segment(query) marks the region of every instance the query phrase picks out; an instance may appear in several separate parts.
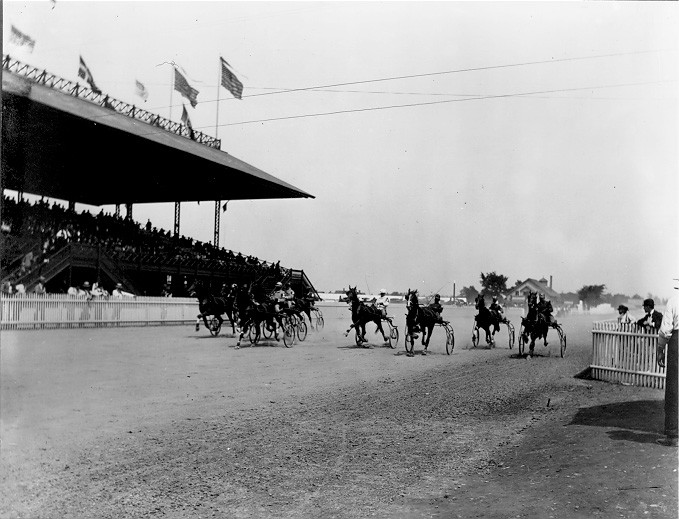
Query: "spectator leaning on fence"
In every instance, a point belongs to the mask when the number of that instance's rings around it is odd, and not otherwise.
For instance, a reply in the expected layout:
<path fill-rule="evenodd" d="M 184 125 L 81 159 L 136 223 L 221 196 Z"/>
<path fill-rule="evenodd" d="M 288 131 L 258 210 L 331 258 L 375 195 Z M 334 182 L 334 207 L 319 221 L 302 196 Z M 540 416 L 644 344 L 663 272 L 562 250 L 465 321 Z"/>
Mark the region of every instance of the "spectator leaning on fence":
<path fill-rule="evenodd" d="M 664 445 L 676 447 L 678 434 L 678 365 L 679 355 L 678 351 L 679 333 L 679 295 L 675 294 L 668 302 L 664 313 L 659 331 L 658 342 L 656 354 L 658 366 L 665 367 L 665 350 L 667 350 L 665 390 L 665 421 L 664 432 L 667 438 L 657 441 Z"/>
<path fill-rule="evenodd" d="M 42 295 L 46 294 L 45 281 L 46 281 L 45 277 L 41 276 L 40 277 L 38 282 L 36 285 L 33 290 L 33 293 L 37 295 Z"/>
<path fill-rule="evenodd" d="M 658 311 L 654 309 L 654 300 L 649 298 L 644 300 L 643 306 L 645 313 L 645 315 L 635 323 L 639 326 L 642 327 L 647 331 L 653 332 L 658 330 L 661 324 L 663 315 Z"/>
<path fill-rule="evenodd" d="M 618 324 L 629 324 L 634 322 L 634 319 L 630 313 L 628 307 L 624 305 L 618 305 Z"/>

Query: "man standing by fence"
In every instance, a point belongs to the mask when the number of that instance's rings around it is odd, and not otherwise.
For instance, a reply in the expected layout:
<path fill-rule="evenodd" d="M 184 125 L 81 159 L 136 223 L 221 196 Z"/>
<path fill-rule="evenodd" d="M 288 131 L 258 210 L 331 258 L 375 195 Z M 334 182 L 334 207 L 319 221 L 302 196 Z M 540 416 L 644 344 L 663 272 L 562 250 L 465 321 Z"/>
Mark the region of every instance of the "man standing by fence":
<path fill-rule="evenodd" d="M 665 437 L 657 442 L 669 446 L 677 447 L 678 427 L 678 368 L 679 354 L 678 350 L 679 320 L 679 295 L 674 295 L 668 302 L 663 316 L 658 338 L 657 354 L 657 361 L 660 367 L 665 367 L 665 352 L 667 348 L 667 362 L 665 386 Z"/>

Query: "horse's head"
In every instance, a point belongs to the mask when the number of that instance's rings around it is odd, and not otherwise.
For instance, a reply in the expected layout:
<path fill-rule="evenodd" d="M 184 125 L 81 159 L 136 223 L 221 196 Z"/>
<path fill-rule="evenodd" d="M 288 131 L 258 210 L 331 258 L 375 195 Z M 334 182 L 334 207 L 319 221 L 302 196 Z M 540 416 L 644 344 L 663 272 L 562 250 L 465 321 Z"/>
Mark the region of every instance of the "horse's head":
<path fill-rule="evenodd" d="M 481 308 L 485 308 L 485 298 L 480 294 L 478 294 L 475 299 L 475 307 L 477 310 Z"/>
<path fill-rule="evenodd" d="M 359 302 L 358 294 L 357 289 L 356 287 L 351 287 L 349 284 L 349 288 L 345 292 L 348 302 L 352 303 L 357 302 Z"/>
<path fill-rule="evenodd" d="M 412 289 L 408 288 L 405 299 L 406 299 L 406 305 L 408 309 L 412 308 L 416 308 L 419 306 L 419 302 L 417 294 L 417 289 Z"/>

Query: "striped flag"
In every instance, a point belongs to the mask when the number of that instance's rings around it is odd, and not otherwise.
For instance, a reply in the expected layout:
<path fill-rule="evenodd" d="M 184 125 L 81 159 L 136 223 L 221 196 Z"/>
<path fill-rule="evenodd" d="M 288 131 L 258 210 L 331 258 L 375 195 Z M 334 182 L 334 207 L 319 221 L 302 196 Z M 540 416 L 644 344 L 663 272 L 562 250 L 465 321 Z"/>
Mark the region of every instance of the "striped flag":
<path fill-rule="evenodd" d="M 11 25 L 11 31 L 9 41 L 11 43 L 18 46 L 24 46 L 28 48 L 28 51 L 32 53 L 35 46 L 35 40 L 30 37 L 26 34 L 17 29 L 14 25 Z"/>
<path fill-rule="evenodd" d="M 187 127 L 189 131 L 189 135 L 191 139 L 194 139 L 194 134 L 191 122 L 187 111 L 185 105 L 182 105 L 183 107 L 181 118 L 182 123 Z"/>
<path fill-rule="evenodd" d="M 190 86 L 188 82 L 184 76 L 175 68 L 175 74 L 174 89 L 178 91 L 181 95 L 188 99 L 192 107 L 196 108 L 195 107 L 197 104 L 197 96 L 199 93 L 199 91 Z"/>
<path fill-rule="evenodd" d="M 144 84 L 143 84 L 139 81 L 135 79 L 136 89 L 136 94 L 140 97 L 146 102 L 148 99 L 149 95 L 147 90 Z"/>
<path fill-rule="evenodd" d="M 220 57 L 221 67 L 221 85 L 229 91 L 234 97 L 238 99 L 242 99 L 243 85 L 238 79 L 233 72 L 229 71 L 228 64 L 224 59 Z"/>
<path fill-rule="evenodd" d="M 97 94 L 101 94 L 101 90 L 97 87 L 93 79 L 93 77 L 89 69 L 83 59 L 81 55 L 80 57 L 79 68 L 78 72 L 78 76 L 85 80 L 90 86 L 92 91 Z"/>

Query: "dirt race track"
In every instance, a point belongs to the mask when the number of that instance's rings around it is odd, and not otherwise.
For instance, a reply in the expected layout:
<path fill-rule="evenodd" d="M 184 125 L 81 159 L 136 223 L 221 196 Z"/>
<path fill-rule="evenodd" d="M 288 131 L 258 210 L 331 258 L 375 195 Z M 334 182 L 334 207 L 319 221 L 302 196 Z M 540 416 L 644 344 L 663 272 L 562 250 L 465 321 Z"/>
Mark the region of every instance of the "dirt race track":
<path fill-rule="evenodd" d="M 236 339 L 229 334 L 212 337 L 204 327 L 196 333 L 192 326 L 7 332 L 1 333 L 1 413 L 0 516 L 21 518 L 224 517 L 232 518 L 497 517 L 677 517 L 677 450 L 655 444 L 663 425 L 663 392 L 573 378 L 589 365 L 592 316 L 563 318 L 569 341 L 565 359 L 558 357 L 558 342 L 537 346 L 533 359 L 520 358 L 508 347 L 504 328 L 495 349 L 470 349 L 473 309 L 444 309 L 455 329 L 454 355 L 446 355 L 444 330 L 436 328 L 428 356 L 405 356 L 402 337 L 396 349 L 386 348 L 368 326 L 372 348 L 359 348 L 342 334 L 349 324 L 347 307 L 323 307 L 326 325 L 289 349 L 273 340 L 235 350 Z M 393 306 L 397 324 L 403 330 L 403 308 Z"/>

